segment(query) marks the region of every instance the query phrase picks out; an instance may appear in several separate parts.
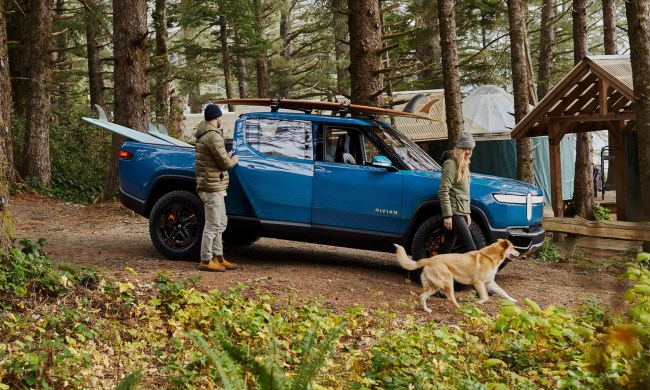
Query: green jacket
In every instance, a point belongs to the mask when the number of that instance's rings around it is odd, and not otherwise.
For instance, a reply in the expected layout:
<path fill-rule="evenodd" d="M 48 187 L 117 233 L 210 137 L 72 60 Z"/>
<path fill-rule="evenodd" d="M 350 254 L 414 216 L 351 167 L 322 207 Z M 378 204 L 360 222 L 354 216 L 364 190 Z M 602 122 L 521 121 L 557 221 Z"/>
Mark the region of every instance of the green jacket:
<path fill-rule="evenodd" d="M 231 169 L 235 166 L 235 162 L 230 159 L 226 150 L 224 138 L 222 130 L 207 122 L 203 121 L 199 125 L 195 133 L 196 139 L 195 147 L 196 151 L 195 165 L 196 183 L 196 190 L 204 192 L 217 192 L 226 190 L 229 183 L 229 176 L 227 170 Z"/>
<path fill-rule="evenodd" d="M 444 161 L 442 170 L 440 186 L 438 192 L 438 196 L 440 201 L 443 217 L 450 217 L 453 215 L 466 215 L 471 213 L 470 208 L 470 181 L 469 176 L 465 179 L 460 181 L 456 181 L 457 171 L 457 165 L 455 159 L 449 158 Z"/>

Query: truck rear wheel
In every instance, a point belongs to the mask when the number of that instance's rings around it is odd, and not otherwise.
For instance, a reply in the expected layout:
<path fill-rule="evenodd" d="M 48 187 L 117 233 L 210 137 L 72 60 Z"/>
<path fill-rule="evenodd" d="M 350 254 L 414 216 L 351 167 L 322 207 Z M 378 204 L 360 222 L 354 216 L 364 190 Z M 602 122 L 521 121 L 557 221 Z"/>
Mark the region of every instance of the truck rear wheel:
<path fill-rule="evenodd" d="M 204 215 L 203 202 L 196 194 L 186 191 L 173 191 L 159 198 L 153 208 L 149 220 L 149 230 L 151 239 L 156 249 L 164 256 L 172 260 L 198 260 L 200 253 L 201 238 L 204 225 Z"/>
<path fill-rule="evenodd" d="M 442 215 L 435 215 L 425 220 L 418 228 L 414 236 L 411 251 L 412 257 L 416 260 L 431 257 L 439 254 L 440 249 L 444 239 L 444 228 Z M 487 245 L 486 237 L 481 228 L 476 223 L 472 223 L 469 227 L 477 248 L 481 248 Z M 461 245 L 458 240 L 456 244 L 451 251 L 455 253 L 460 252 Z"/>

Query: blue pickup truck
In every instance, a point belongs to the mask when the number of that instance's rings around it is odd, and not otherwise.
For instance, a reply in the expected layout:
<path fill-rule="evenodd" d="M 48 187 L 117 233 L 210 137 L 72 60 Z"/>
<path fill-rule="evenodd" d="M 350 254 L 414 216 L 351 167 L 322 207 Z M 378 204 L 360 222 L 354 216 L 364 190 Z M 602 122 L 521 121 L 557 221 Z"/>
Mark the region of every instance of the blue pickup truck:
<path fill-rule="evenodd" d="M 380 251 L 394 251 L 393 243 L 400 243 L 417 259 L 436 254 L 443 238 L 443 224 L 437 192 L 441 175 L 439 164 L 395 128 L 371 115 L 353 117 L 315 114 L 309 112 L 285 112 L 275 109 L 270 112 L 253 112 L 241 115 L 234 125 L 232 147 L 241 160 L 232 171 L 226 202 L 229 220 L 223 241 L 230 245 L 247 245 L 262 237 L 268 237 Z M 153 130 L 143 133 L 109 122 L 102 111 L 100 119 L 83 118 L 89 122 L 127 137 L 121 148 L 119 163 L 119 197 L 122 204 L 148 219 L 151 240 L 160 253 L 170 259 L 198 259 L 204 218 L 202 203 L 195 191 L 194 161 L 195 153 L 193 146 Z M 510 239 L 521 253 L 537 249 L 543 242 L 545 232 L 541 226 L 543 211 L 543 191 L 532 185 L 505 178 L 471 174 L 472 233 L 478 245 L 484 245 L 502 238 Z"/>

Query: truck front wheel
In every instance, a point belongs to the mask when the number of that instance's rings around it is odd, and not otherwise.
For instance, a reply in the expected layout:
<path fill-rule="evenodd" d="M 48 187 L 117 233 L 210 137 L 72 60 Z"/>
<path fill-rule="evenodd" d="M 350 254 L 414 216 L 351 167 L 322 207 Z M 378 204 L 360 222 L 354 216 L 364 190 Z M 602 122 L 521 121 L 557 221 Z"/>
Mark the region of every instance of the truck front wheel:
<path fill-rule="evenodd" d="M 202 233 L 204 224 L 204 210 L 202 201 L 196 194 L 186 191 L 173 191 L 159 198 L 153 208 L 149 220 L 149 230 L 151 239 L 156 249 L 164 256 L 172 260 L 195 260 L 199 258 Z"/>
<path fill-rule="evenodd" d="M 443 219 L 442 215 L 435 215 L 425 220 L 418 228 L 414 236 L 411 251 L 412 257 L 416 260 L 431 257 L 438 254 L 444 239 L 444 232 Z M 469 228 L 478 249 L 487 245 L 486 237 L 479 225 L 473 222 Z M 460 252 L 460 243 L 457 239 L 457 244 L 453 247 L 452 252 Z"/>

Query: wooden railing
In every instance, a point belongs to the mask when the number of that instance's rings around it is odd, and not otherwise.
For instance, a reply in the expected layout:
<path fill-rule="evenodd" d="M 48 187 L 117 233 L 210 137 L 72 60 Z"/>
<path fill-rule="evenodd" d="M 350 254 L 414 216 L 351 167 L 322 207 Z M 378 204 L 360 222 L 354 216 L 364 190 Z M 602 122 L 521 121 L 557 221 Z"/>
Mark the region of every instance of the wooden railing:
<path fill-rule="evenodd" d="M 549 217 L 545 217 L 542 221 L 542 227 L 547 231 L 567 234 L 562 250 L 561 259 L 567 261 L 574 253 L 578 238 L 582 236 L 635 241 L 645 241 L 650 242 L 650 222 L 605 221 L 591 221 L 579 218 Z"/>

